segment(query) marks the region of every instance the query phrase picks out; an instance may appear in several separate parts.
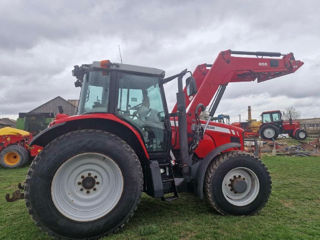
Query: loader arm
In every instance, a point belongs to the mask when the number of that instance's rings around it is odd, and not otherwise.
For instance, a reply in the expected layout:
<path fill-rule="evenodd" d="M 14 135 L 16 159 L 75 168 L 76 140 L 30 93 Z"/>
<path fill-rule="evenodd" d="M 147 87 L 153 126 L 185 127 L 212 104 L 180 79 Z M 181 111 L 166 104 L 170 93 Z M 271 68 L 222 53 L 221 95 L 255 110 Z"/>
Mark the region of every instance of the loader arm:
<path fill-rule="evenodd" d="M 299 68 L 303 65 L 302 61 L 295 60 L 293 53 L 285 54 L 270 52 L 248 52 L 227 50 L 220 52 L 213 65 L 206 64 L 198 65 L 193 73 L 193 77 L 195 78 L 198 89 L 197 94 L 190 99 L 186 94 L 186 89 L 184 89 L 186 98 L 187 114 L 188 118 L 193 118 L 194 113 L 197 106 L 200 103 L 207 107 L 216 93 L 220 86 L 225 86 L 231 82 L 247 82 L 256 80 L 260 82 L 266 81 L 278 77 L 295 72 Z M 177 111 L 177 106 L 174 106 L 172 113 Z M 236 55 L 242 55 L 240 56 L 234 56 Z"/>

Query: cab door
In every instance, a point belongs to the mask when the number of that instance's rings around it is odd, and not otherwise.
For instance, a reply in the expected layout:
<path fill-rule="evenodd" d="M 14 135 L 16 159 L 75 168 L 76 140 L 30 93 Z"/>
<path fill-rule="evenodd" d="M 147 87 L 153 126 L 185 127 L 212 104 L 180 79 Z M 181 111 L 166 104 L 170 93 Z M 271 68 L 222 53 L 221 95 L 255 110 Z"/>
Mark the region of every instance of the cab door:
<path fill-rule="evenodd" d="M 119 71 L 117 79 L 117 98 L 116 115 L 133 125 L 141 134 L 144 140 L 147 149 L 151 158 L 157 158 L 161 155 L 167 155 L 170 145 L 169 137 L 171 133 L 169 128 L 166 125 L 166 120 L 167 110 L 163 100 L 163 94 L 159 82 L 159 77 L 120 72 Z"/>

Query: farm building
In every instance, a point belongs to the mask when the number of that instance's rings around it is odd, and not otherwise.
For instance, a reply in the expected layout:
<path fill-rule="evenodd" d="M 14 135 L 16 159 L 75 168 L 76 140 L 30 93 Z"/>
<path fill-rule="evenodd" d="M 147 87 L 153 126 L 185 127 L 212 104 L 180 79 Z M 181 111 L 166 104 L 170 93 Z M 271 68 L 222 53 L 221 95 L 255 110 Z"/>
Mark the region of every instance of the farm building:
<path fill-rule="evenodd" d="M 308 135 L 313 136 L 311 135 L 319 136 L 320 134 L 320 118 L 312 118 L 308 119 L 299 119 L 299 121 L 302 127 L 303 128 L 307 131 Z"/>
<path fill-rule="evenodd" d="M 63 110 L 64 113 L 70 115 L 74 115 L 76 111 L 76 104 L 75 106 L 76 101 L 72 100 L 68 101 L 63 98 L 59 96 L 55 98 L 54 98 L 30 111 L 29 114 L 40 113 L 51 113 L 55 115 L 58 113 L 59 113 L 59 106 L 61 106 Z"/>
<path fill-rule="evenodd" d="M 7 118 L 3 118 L 1 119 L 0 120 L 0 128 L 7 127 L 14 127 L 16 126 L 16 122 L 14 120 Z"/>
<path fill-rule="evenodd" d="M 35 135 L 47 127 L 50 122 L 54 119 L 55 115 L 59 113 L 59 108 L 62 110 L 64 114 L 73 115 L 76 113 L 77 105 L 77 100 L 70 100 L 68 101 L 63 98 L 59 96 L 54 98 L 43 104 L 28 112 L 24 113 L 19 113 L 19 117 L 16 124 L 17 128 L 28 131 Z"/>

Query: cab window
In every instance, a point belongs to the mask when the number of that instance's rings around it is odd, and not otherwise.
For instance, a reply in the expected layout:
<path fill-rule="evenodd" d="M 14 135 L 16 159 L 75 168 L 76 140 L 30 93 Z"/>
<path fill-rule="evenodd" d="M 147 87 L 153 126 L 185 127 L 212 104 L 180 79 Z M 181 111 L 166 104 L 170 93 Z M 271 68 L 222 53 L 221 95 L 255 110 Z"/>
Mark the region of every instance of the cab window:
<path fill-rule="evenodd" d="M 271 115 L 269 114 L 263 114 L 262 117 L 262 121 L 263 123 L 267 123 L 272 122 L 271 119 Z"/>
<path fill-rule="evenodd" d="M 166 151 L 165 137 L 164 110 L 160 88 L 158 83 L 159 77 L 145 76 L 126 73 L 121 73 L 119 81 L 118 98 L 118 102 L 116 111 L 118 115 L 126 120 L 139 129 L 142 134 L 148 151 L 153 152 Z"/>
<path fill-rule="evenodd" d="M 273 121 L 280 121 L 281 120 L 280 115 L 279 113 L 273 113 L 272 116 Z"/>
<path fill-rule="evenodd" d="M 95 112 L 100 113 L 104 113 L 108 112 L 109 94 L 109 89 L 110 75 L 104 72 L 100 71 L 96 71 L 94 72 L 90 72 L 85 75 L 84 81 L 83 85 L 81 89 L 79 106 L 78 110 L 78 114 L 93 113 Z"/>

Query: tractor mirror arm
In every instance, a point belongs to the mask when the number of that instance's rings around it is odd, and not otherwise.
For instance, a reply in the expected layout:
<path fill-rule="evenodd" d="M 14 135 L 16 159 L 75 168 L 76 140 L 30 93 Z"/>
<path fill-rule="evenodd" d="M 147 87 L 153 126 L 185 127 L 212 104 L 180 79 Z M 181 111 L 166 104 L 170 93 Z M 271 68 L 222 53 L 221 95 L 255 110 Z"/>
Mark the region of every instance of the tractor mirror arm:
<path fill-rule="evenodd" d="M 87 67 L 84 65 L 81 66 L 75 65 L 73 70 L 72 71 L 72 75 L 77 79 L 74 84 L 75 84 L 75 87 L 81 87 L 82 85 L 84 76 L 87 71 Z"/>
<path fill-rule="evenodd" d="M 162 84 L 165 84 L 175 79 L 176 78 L 181 77 L 179 76 L 183 77 L 188 71 L 189 70 L 185 69 L 183 71 L 179 73 L 163 79 L 162 82 Z"/>
<path fill-rule="evenodd" d="M 75 65 L 73 70 L 72 71 L 72 75 L 78 79 L 74 82 L 76 88 L 77 87 L 82 87 L 83 80 L 84 76 L 87 72 L 94 71 L 107 71 L 109 70 L 103 67 L 101 67 L 93 66 L 93 67 L 86 64 L 80 65 L 82 66 Z"/>

